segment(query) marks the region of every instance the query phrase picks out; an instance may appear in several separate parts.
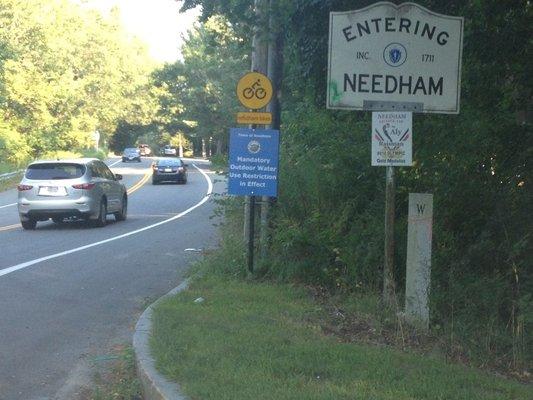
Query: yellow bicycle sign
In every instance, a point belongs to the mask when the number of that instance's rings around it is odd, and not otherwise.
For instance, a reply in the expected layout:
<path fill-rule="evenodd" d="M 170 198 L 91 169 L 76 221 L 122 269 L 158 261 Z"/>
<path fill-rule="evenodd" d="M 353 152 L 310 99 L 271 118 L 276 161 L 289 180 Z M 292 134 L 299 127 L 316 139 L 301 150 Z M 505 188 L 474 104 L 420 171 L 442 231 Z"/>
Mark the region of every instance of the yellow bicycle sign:
<path fill-rule="evenodd" d="M 271 82 L 267 76 L 258 72 L 249 72 L 240 79 L 237 85 L 237 97 L 243 106 L 255 110 L 265 107 L 271 100 L 273 91 Z"/>

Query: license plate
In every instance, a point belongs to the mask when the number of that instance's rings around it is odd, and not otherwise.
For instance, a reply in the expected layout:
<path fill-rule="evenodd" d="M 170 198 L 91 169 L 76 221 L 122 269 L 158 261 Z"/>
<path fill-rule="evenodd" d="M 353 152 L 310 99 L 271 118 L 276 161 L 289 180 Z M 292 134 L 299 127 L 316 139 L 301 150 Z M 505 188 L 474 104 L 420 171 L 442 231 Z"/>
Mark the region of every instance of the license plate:
<path fill-rule="evenodd" d="M 39 195 L 44 196 L 63 196 L 67 195 L 67 193 L 65 187 L 61 186 L 60 187 L 56 186 L 41 186 L 39 189 Z"/>
<path fill-rule="evenodd" d="M 170 168 L 165 168 L 164 172 L 172 172 L 172 169 Z"/>

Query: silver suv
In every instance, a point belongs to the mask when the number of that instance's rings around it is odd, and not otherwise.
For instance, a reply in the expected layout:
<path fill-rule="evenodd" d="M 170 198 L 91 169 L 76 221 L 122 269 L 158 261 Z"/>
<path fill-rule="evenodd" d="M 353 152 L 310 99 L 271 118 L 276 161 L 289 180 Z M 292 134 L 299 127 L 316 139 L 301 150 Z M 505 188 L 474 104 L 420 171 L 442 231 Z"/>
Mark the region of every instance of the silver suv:
<path fill-rule="evenodd" d="M 45 221 L 50 218 L 57 223 L 63 222 L 65 218 L 80 218 L 90 222 L 93 226 L 102 227 L 106 225 L 106 215 L 113 213 L 117 221 L 124 221 L 127 216 L 127 191 L 125 186 L 119 181 L 123 177 L 118 174 L 113 174 L 106 164 L 97 159 L 73 159 L 75 160 L 38 161 L 31 164 L 27 167 L 23 178 L 18 187 L 18 208 L 21 224 L 24 229 L 35 229 L 37 221 Z"/>

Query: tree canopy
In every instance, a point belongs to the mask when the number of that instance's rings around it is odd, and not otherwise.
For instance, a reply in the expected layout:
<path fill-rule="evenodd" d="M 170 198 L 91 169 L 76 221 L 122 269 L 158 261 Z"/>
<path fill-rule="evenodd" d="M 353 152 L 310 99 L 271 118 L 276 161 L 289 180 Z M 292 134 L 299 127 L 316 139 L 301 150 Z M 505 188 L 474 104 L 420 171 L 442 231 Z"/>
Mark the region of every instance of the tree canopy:
<path fill-rule="evenodd" d="M 0 21 L 3 28 L 0 34 L 0 109 L 4 122 L 0 132 L 0 141 L 5 142 L 6 158 L 14 162 L 37 156 L 48 150 L 61 150 L 92 146 L 91 134 L 97 129 L 106 141 L 119 120 L 140 121 L 151 118 L 156 103 L 151 103 L 149 93 L 150 73 L 154 66 L 142 44 L 126 35 L 119 24 L 117 10 L 107 19 L 94 10 L 86 9 L 67 0 L 37 0 L 30 2 L 22 2 L 14 0 L 0 0 Z"/>
<path fill-rule="evenodd" d="M 161 110 L 160 114 L 166 116 L 166 125 L 169 133 L 185 133 L 194 138 L 215 139 L 219 151 L 227 147 L 227 128 L 233 123 L 238 106 L 235 94 L 235 87 L 240 75 L 248 68 L 249 44 L 235 33 L 234 28 L 224 16 L 214 15 L 190 31 L 182 49 L 183 60 L 167 66 L 156 73 L 156 84 L 165 90 L 160 98 Z"/>

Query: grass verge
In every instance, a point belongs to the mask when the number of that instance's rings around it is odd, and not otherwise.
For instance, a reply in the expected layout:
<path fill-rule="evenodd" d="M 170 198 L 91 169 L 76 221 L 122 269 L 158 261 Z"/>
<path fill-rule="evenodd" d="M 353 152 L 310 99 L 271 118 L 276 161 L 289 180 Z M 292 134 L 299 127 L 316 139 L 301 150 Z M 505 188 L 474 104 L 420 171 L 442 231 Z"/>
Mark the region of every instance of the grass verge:
<path fill-rule="evenodd" d="M 133 348 L 130 346 L 122 346 L 107 357 L 99 357 L 106 361 L 111 360 L 111 366 L 99 369 L 95 375 L 93 389 L 88 391 L 81 396 L 83 400 L 142 400 L 140 383 L 136 376 L 135 360 Z M 98 362 L 103 360 L 94 360 Z"/>
<path fill-rule="evenodd" d="M 43 154 L 38 159 L 74 159 L 82 157 L 87 158 L 97 158 L 102 160 L 107 157 L 107 150 L 82 149 L 71 151 L 50 151 Z"/>
<path fill-rule="evenodd" d="M 193 399 L 255 399 L 329 399 L 333 400 L 348 399 L 455 399 L 474 400 L 531 399 L 533 395 L 532 387 L 459 365 L 448 364 L 442 358 L 403 352 L 390 347 L 358 343 L 347 343 L 325 334 L 321 325 L 326 310 L 312 298 L 307 290 L 289 285 L 252 282 L 226 278 L 219 274 L 209 273 L 193 282 L 190 289 L 161 303 L 154 312 L 154 327 L 151 345 L 159 369 L 171 379 L 181 384 L 185 393 Z M 195 302 L 200 296 L 205 301 Z"/>

